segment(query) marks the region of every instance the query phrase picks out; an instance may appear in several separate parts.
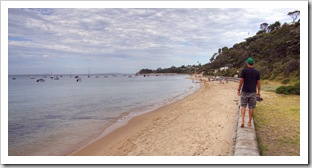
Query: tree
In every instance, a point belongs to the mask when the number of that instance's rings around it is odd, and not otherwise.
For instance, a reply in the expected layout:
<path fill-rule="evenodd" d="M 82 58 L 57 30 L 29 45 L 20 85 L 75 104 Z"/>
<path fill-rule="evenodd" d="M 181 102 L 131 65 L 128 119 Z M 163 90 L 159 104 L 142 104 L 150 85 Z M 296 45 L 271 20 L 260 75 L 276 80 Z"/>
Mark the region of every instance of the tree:
<path fill-rule="evenodd" d="M 149 73 L 153 73 L 153 70 L 149 69 L 141 69 L 139 72 L 139 74 Z"/>
<path fill-rule="evenodd" d="M 222 51 L 221 47 L 219 50 L 218 48 L 218 52 L 220 55 Z"/>
<path fill-rule="evenodd" d="M 268 30 L 269 32 L 279 29 L 281 25 L 279 21 L 274 22 L 276 23 L 270 25 L 269 27 L 268 25 Z"/>
<path fill-rule="evenodd" d="M 228 50 L 228 47 L 223 47 L 222 50 L 222 52 L 224 52 Z"/>
<path fill-rule="evenodd" d="M 260 29 L 266 32 L 267 31 L 268 23 L 264 23 L 260 24 Z"/>
<path fill-rule="evenodd" d="M 214 53 L 214 55 L 210 58 L 210 62 L 213 62 L 216 58 L 218 55 L 218 53 Z"/>
<path fill-rule="evenodd" d="M 265 30 L 260 30 L 255 34 L 257 35 L 262 34 L 266 32 Z"/>
<path fill-rule="evenodd" d="M 300 11 L 296 10 L 292 12 L 290 12 L 286 15 L 290 16 L 293 20 L 293 22 L 294 24 L 297 18 L 300 14 Z"/>
<path fill-rule="evenodd" d="M 163 71 L 161 67 L 160 67 L 155 71 L 158 73 L 162 73 L 162 71 Z"/>

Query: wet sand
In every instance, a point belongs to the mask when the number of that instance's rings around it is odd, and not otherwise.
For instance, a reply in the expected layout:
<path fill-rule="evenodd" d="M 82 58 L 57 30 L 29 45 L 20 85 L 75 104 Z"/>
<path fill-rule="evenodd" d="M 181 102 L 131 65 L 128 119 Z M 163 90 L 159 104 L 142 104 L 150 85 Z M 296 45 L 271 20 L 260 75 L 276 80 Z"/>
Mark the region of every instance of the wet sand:
<path fill-rule="evenodd" d="M 203 82 L 201 88 L 194 93 L 181 100 L 168 105 L 163 106 L 156 110 L 149 113 L 138 116 L 130 120 L 126 125 L 119 128 L 111 133 L 74 153 L 71 155 L 86 156 L 225 156 L 229 155 L 230 149 L 232 145 L 232 136 L 235 128 L 235 124 L 237 117 L 237 101 L 239 97 L 235 94 L 239 83 L 231 82 L 227 84 L 220 84 L 215 80 L 210 82 Z"/>

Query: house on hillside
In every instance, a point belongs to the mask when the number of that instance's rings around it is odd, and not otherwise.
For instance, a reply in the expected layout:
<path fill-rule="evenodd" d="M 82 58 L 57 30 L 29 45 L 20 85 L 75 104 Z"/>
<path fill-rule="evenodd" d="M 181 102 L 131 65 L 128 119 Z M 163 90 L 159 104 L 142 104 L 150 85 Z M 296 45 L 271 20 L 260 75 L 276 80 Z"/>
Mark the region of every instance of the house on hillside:
<path fill-rule="evenodd" d="M 225 71 L 229 69 L 230 69 L 231 66 L 229 65 L 227 65 L 223 67 L 220 67 L 220 71 Z"/>
<path fill-rule="evenodd" d="M 226 66 L 224 67 L 220 67 L 220 71 L 225 71 L 230 68 Z"/>

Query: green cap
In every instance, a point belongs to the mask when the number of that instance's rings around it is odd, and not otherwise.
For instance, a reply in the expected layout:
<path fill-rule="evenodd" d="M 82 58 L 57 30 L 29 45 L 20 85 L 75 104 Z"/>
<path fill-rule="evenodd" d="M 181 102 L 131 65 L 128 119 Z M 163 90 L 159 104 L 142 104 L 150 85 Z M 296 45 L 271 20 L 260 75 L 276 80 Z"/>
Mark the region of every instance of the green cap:
<path fill-rule="evenodd" d="M 254 64 L 254 62 L 253 58 L 249 57 L 245 62 L 246 62 L 252 65 Z"/>

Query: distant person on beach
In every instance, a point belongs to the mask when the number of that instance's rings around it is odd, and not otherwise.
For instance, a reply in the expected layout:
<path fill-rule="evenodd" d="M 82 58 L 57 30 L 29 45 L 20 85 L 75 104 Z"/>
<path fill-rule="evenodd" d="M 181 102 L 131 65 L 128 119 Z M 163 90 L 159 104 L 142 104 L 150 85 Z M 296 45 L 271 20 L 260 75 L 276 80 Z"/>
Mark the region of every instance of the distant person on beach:
<path fill-rule="evenodd" d="M 221 78 L 219 82 L 221 83 L 219 84 L 224 84 L 224 78 Z"/>
<path fill-rule="evenodd" d="M 249 115 L 248 126 L 251 126 L 251 122 L 253 115 L 254 109 L 256 106 L 256 102 L 257 94 L 260 98 L 260 72 L 253 67 L 254 62 L 253 58 L 248 58 L 245 62 L 247 63 L 247 67 L 243 69 L 241 73 L 239 85 L 237 94 L 239 95 L 237 96 L 241 96 L 241 110 L 242 120 L 241 127 L 244 127 L 244 120 L 245 112 L 247 104 L 248 104 L 249 110 Z M 242 87 L 242 91 L 241 93 L 241 89 Z"/>

